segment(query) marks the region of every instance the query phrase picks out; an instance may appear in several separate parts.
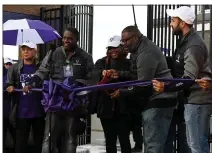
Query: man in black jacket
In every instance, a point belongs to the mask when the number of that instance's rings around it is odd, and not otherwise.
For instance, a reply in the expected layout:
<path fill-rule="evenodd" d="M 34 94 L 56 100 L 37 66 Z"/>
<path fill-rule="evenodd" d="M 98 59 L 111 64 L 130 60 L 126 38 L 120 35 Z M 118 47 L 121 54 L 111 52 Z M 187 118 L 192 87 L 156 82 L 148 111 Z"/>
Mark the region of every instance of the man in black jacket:
<path fill-rule="evenodd" d="M 79 33 L 76 28 L 68 27 L 64 32 L 62 42 L 63 40 L 63 46 L 56 48 L 52 55 L 47 54 L 38 70 L 35 74 L 34 79 L 39 80 L 43 80 L 49 77 L 50 74 L 51 79 L 57 81 L 62 82 L 66 78 L 72 76 L 74 80 L 77 79 L 87 79 L 93 67 L 93 61 L 92 56 L 82 49 L 78 47 L 77 43 L 79 40 Z M 77 125 L 81 117 L 85 117 L 87 113 L 85 108 L 80 106 L 79 108 L 70 113 L 62 112 L 48 112 L 46 118 L 47 116 L 45 128 L 45 132 L 43 144 L 42 153 L 49 153 L 49 149 L 55 153 L 57 152 L 57 144 L 59 137 L 63 137 L 63 142 L 61 145 L 61 152 L 66 153 L 76 153 L 77 143 Z M 51 134 L 51 143 L 52 148 L 49 148 L 50 140 L 49 134 Z M 51 117 L 51 133 L 49 128 L 50 124 L 50 115 Z"/>
<path fill-rule="evenodd" d="M 191 7 L 183 6 L 174 10 L 167 10 L 167 14 L 172 17 L 170 25 L 172 28 L 174 34 L 183 36 L 180 43 L 177 47 L 174 54 L 173 58 L 174 66 L 173 71 L 176 78 L 182 78 L 195 80 L 204 78 L 210 80 L 212 76 L 211 70 L 209 66 L 209 56 L 207 48 L 203 40 L 193 28 L 193 24 L 195 19 L 195 14 Z M 190 86 L 186 87 L 186 84 L 182 83 L 176 86 L 166 86 L 163 82 L 159 82 L 155 80 L 154 85 L 155 90 L 159 92 L 177 91 L 184 90 L 184 94 L 186 97 L 184 101 L 185 103 L 184 107 L 185 107 L 184 115 L 186 126 L 186 131 L 187 141 L 192 153 L 209 153 L 208 136 L 209 132 L 210 118 L 212 112 L 212 108 L 211 104 L 212 100 L 212 94 L 210 89 L 206 91 L 201 89 L 198 84 L 191 83 Z"/>
<path fill-rule="evenodd" d="M 177 93 L 166 93 L 160 94 L 153 92 L 151 85 L 147 88 L 141 87 L 130 87 L 127 89 L 121 89 L 117 91 L 112 95 L 113 97 L 126 96 L 137 94 L 140 98 L 145 99 L 146 96 L 148 100 L 141 100 L 144 104 L 145 109 L 142 113 L 143 130 L 144 144 L 144 153 L 159 153 L 163 152 L 164 146 L 168 131 L 171 121 L 175 105 L 176 105 L 176 99 Z M 132 66 L 133 73 L 137 72 L 138 80 L 151 80 L 154 78 L 172 78 L 170 71 L 167 66 L 167 62 L 160 49 L 152 42 L 146 37 L 142 35 L 138 29 L 134 26 L 127 26 L 122 32 L 122 42 L 124 43 L 124 47 L 129 49 L 129 51 L 131 54 Z"/>

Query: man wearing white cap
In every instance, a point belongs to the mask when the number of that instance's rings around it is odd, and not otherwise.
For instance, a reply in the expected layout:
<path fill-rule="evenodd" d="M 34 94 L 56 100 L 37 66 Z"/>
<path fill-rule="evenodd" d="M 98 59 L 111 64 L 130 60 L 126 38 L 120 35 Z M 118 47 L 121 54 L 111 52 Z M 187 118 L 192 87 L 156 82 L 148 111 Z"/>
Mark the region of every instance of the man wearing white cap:
<path fill-rule="evenodd" d="M 180 44 L 177 47 L 173 56 L 174 68 L 174 77 L 179 78 L 193 79 L 193 80 L 205 78 L 211 79 L 212 74 L 209 65 L 209 56 L 207 48 L 203 40 L 193 28 L 193 24 L 195 19 L 195 14 L 191 7 L 183 6 L 174 10 L 167 10 L 167 14 L 172 17 L 170 25 L 172 27 L 174 35 L 181 35 L 182 37 Z M 154 83 L 156 91 L 169 91 L 184 90 L 185 99 L 184 100 L 185 106 L 184 116 L 186 125 L 186 129 L 187 141 L 192 153 L 209 153 L 208 136 L 209 132 L 210 118 L 212 111 L 211 103 L 212 99 L 211 91 L 207 91 L 201 90 L 200 86 L 197 84 L 192 85 L 191 88 L 184 88 L 184 84 L 180 85 L 176 87 L 169 88 L 165 88 L 164 83 L 159 82 L 155 81 Z"/>
<path fill-rule="evenodd" d="M 36 59 L 37 45 L 30 41 L 25 41 L 21 46 L 22 60 L 18 61 L 18 63 L 14 64 L 8 71 L 6 83 L 6 88 L 8 92 L 13 96 L 15 107 L 12 108 L 14 113 L 13 120 L 16 127 L 15 153 L 22 153 L 26 152 L 29 135 L 31 127 L 33 131 L 33 136 L 35 144 L 35 149 L 33 150 L 37 153 L 41 152 L 45 121 L 44 120 L 44 111 L 41 104 L 42 96 L 42 92 L 36 92 L 32 91 L 32 92 L 27 94 L 23 94 L 23 92 L 14 92 L 15 88 L 22 89 L 25 85 L 24 91 L 28 89 L 30 85 L 25 78 L 29 75 L 35 73 L 39 66 L 39 64 Z M 36 88 L 42 88 L 42 82 L 34 83 Z"/>

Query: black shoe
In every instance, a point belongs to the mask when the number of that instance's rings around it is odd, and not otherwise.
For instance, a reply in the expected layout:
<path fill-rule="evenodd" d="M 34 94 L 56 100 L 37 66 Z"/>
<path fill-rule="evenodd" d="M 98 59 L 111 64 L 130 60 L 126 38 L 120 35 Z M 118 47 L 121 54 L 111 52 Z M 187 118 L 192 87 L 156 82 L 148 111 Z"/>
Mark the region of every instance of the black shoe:
<path fill-rule="evenodd" d="M 140 145 L 135 144 L 134 148 L 131 149 L 132 152 L 142 152 L 142 144 Z"/>

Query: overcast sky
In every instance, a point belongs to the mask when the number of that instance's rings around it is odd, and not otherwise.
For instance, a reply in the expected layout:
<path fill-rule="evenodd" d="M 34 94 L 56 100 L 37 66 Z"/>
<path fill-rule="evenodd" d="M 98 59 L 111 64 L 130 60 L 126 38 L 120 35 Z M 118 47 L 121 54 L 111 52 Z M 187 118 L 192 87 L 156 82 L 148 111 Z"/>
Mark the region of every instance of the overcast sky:
<path fill-rule="evenodd" d="M 106 52 L 107 43 L 110 37 L 114 35 L 121 35 L 121 31 L 127 26 L 130 25 L 134 25 L 134 20 L 132 6 L 94 6 L 94 19 L 93 40 L 93 56 L 94 62 L 98 59 L 104 56 L 105 56 Z M 135 11 L 137 24 L 141 32 L 145 35 L 147 34 L 147 6 L 135 6 Z"/>

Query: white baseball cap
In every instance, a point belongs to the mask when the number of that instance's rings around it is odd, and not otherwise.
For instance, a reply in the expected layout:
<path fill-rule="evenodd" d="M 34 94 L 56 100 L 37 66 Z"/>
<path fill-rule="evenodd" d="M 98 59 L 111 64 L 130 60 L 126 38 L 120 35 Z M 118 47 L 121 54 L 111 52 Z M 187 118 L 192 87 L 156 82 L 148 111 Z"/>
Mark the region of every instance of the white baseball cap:
<path fill-rule="evenodd" d="M 13 64 L 11 63 L 13 63 L 12 59 L 8 58 L 4 58 L 4 64 L 9 63 Z"/>
<path fill-rule="evenodd" d="M 34 43 L 30 41 L 26 41 L 20 46 L 23 47 L 21 46 L 26 46 L 32 49 L 36 49 L 37 51 L 37 45 Z"/>
<path fill-rule="evenodd" d="M 116 35 L 112 37 L 108 40 L 108 44 L 107 47 L 118 47 L 121 43 L 121 37 L 120 36 L 116 36 Z"/>
<path fill-rule="evenodd" d="M 174 9 L 167 9 L 166 11 L 167 15 L 172 17 L 176 17 L 180 18 L 180 19 L 188 24 L 192 24 L 191 25 L 193 24 L 196 17 L 194 11 L 191 7 L 185 6 L 181 6 L 181 7 Z"/>

